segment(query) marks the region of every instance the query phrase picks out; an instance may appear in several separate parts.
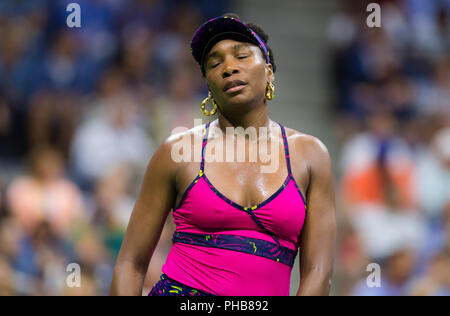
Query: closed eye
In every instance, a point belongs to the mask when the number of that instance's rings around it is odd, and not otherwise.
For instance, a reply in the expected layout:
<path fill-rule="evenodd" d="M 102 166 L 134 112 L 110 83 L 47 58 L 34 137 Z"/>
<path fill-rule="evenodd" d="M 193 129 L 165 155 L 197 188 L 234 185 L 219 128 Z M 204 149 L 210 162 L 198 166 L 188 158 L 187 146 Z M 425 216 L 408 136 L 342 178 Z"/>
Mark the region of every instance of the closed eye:
<path fill-rule="evenodd" d="M 244 56 L 238 56 L 238 59 L 243 59 L 249 57 L 246 55 Z"/>

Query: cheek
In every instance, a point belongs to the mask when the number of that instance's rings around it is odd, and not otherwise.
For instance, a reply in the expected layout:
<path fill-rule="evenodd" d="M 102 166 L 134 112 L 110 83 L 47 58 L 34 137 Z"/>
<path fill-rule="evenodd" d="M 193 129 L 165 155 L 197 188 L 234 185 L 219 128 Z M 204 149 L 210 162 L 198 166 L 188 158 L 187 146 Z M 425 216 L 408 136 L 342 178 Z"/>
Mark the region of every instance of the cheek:
<path fill-rule="evenodd" d="M 249 73 L 252 78 L 253 82 L 257 84 L 258 85 L 263 84 L 264 86 L 268 79 L 267 77 L 266 70 L 266 65 L 265 61 L 258 57 L 254 56 L 251 61 L 251 65 L 248 66 Z"/>
<path fill-rule="evenodd" d="M 218 84 L 216 82 L 212 77 L 211 75 L 207 76 L 206 77 L 206 84 L 209 90 L 210 91 L 214 94 L 212 95 L 216 94 L 219 88 L 218 89 Z"/>
<path fill-rule="evenodd" d="M 250 74 L 252 87 L 255 89 L 255 92 L 260 93 L 261 91 L 265 91 L 267 83 L 266 73 L 264 67 L 255 67 L 251 72 Z"/>

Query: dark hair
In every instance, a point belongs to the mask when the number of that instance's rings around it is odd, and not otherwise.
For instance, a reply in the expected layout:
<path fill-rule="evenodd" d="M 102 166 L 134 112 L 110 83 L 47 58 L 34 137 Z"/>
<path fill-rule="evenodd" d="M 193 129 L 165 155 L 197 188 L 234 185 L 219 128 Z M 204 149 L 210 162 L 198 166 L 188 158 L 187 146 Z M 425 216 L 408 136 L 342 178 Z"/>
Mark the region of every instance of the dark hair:
<path fill-rule="evenodd" d="M 270 64 L 271 62 L 273 69 L 274 74 L 276 70 L 276 68 L 273 52 L 271 48 L 267 43 L 269 39 L 269 37 L 262 28 L 255 24 L 251 23 L 247 23 L 247 24 L 264 42 L 267 48 L 268 54 L 269 52 L 269 56 Z"/>
<path fill-rule="evenodd" d="M 274 59 L 273 51 L 267 43 L 268 43 L 269 37 L 267 33 L 259 26 L 253 23 L 245 23 L 246 24 L 264 41 L 264 45 L 265 43 L 269 55 L 269 59 L 273 69 L 274 74 L 276 71 L 276 67 Z M 226 13 L 221 16 L 227 16 L 232 17 L 236 19 L 241 20 L 237 14 L 233 13 Z"/>

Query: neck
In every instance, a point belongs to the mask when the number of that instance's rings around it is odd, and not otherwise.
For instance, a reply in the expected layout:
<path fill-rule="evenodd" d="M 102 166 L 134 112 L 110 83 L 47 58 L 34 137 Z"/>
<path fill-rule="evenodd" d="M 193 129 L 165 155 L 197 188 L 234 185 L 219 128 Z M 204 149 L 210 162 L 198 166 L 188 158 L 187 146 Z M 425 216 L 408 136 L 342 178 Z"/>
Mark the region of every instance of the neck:
<path fill-rule="evenodd" d="M 261 127 L 265 127 L 269 129 L 271 122 L 267 114 L 267 107 L 265 103 L 264 105 L 253 109 L 247 112 L 243 113 L 238 113 L 234 114 L 219 112 L 218 113 L 217 127 L 221 129 L 224 133 L 227 127 L 241 127 L 245 129 L 249 127 L 255 127 L 257 131 Z"/>

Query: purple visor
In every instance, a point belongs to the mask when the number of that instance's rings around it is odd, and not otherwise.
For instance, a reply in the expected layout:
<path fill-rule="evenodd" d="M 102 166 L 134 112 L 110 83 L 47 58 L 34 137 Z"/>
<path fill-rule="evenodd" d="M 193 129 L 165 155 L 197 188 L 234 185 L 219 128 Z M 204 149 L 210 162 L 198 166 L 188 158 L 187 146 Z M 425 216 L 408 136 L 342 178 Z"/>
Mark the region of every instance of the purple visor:
<path fill-rule="evenodd" d="M 248 26 L 246 24 L 235 18 L 230 16 L 221 16 L 212 19 L 202 24 L 196 31 L 193 36 L 191 44 L 191 52 L 194 58 L 199 63 L 204 74 L 204 70 L 203 65 L 206 54 L 212 47 L 217 42 L 224 39 L 235 39 L 235 40 L 248 42 L 257 45 L 262 51 L 266 61 L 266 63 L 270 63 L 269 53 L 263 40 Z"/>

